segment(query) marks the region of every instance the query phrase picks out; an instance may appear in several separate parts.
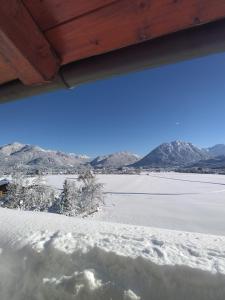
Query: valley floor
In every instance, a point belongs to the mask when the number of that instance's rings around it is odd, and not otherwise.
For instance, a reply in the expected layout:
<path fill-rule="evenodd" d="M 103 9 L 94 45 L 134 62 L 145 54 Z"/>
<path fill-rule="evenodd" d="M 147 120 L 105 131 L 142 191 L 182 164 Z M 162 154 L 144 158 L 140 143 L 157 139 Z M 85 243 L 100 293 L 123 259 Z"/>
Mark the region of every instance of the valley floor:
<path fill-rule="evenodd" d="M 106 204 L 102 211 L 92 217 L 97 220 L 156 227 L 179 230 L 214 234 L 225 235 L 225 176 L 221 175 L 183 174 L 170 172 L 171 173 L 153 173 L 137 175 L 98 175 L 99 182 L 104 183 L 105 202 Z M 46 178 L 46 183 L 61 190 L 65 178 L 70 178 L 76 180 L 76 176 L 53 175 Z"/>

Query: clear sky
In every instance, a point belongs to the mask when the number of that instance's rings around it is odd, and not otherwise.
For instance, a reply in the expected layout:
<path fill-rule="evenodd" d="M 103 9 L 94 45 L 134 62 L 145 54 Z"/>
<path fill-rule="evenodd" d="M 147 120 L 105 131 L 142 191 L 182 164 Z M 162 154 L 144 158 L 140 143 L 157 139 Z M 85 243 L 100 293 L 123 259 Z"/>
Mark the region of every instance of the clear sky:
<path fill-rule="evenodd" d="M 131 74 L 111 79 L 101 81 L 81 86 L 73 90 L 57 92 L 34 97 L 6 104 L 0 105 L 0 144 L 10 143 L 15 141 L 37 145 L 50 149 L 86 154 L 93 157 L 97 155 L 126 150 L 140 154 L 146 154 L 153 148 L 161 143 L 179 139 L 192 142 L 201 147 L 211 146 L 217 143 L 225 143 L 225 54 L 221 54 L 173 65 Z"/>

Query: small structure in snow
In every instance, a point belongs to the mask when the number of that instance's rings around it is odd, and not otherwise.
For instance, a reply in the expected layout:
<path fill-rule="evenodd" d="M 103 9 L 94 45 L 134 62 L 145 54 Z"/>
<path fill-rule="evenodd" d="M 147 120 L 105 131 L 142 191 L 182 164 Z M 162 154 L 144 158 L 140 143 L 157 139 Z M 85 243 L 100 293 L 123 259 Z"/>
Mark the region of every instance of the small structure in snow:
<path fill-rule="evenodd" d="M 10 183 L 8 179 L 3 179 L 1 180 L 0 181 L 0 197 L 3 197 L 7 192 L 7 188 L 9 184 Z"/>

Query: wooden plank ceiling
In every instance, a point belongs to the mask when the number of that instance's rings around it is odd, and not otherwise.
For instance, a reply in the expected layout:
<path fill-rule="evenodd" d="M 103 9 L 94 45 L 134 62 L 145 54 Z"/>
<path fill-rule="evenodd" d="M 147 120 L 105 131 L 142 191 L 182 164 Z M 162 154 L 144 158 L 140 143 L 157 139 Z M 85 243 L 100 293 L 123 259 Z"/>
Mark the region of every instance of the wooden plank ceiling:
<path fill-rule="evenodd" d="M 59 66 L 72 62 L 108 52 L 186 29 L 219 20 L 225 18 L 225 0 L 90 0 L 0 0 L 0 84 L 19 78 L 26 85 L 43 83 L 50 80 L 57 73 Z"/>
<path fill-rule="evenodd" d="M 30 14 L 21 1 L 7 0 L 2 3 L 0 11 L 1 12 L 0 19 L 0 52 L 2 52 L 4 58 L 8 61 L 10 66 L 14 69 L 18 76 L 25 84 L 30 85 L 38 83 L 44 83 L 50 81 L 58 70 L 59 66 L 58 60 L 52 50 L 50 45 L 33 20 Z"/>

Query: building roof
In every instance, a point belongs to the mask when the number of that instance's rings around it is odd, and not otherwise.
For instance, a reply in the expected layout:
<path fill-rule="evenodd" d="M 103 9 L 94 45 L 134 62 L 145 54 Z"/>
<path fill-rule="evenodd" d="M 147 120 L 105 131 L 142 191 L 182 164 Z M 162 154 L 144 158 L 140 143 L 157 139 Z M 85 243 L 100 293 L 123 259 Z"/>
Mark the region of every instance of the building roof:
<path fill-rule="evenodd" d="M 161 55 L 161 64 L 170 62 L 171 59 L 165 61 L 165 53 L 176 52 L 179 60 L 181 50 L 179 41 L 173 40 L 173 45 L 168 46 L 168 42 L 163 46 L 164 37 L 168 37 L 176 33 L 183 32 L 195 28 L 204 27 L 201 33 L 203 40 L 196 39 L 190 43 L 183 46 L 182 59 L 197 55 L 203 55 L 214 52 L 224 51 L 224 44 L 218 27 L 213 34 L 214 42 L 210 38 L 210 28 L 206 25 L 225 20 L 225 1 L 195 0 L 172 1 L 167 0 L 49 0 L 41 1 L 26 0 L 22 1 L 2 1 L 0 9 L 0 102 L 3 94 L 10 90 L 14 98 L 19 97 L 18 86 L 26 86 L 27 95 L 47 90 L 71 86 L 70 79 L 66 80 L 64 74 L 65 66 L 76 62 L 75 68 L 79 70 L 75 74 L 77 84 L 113 74 L 118 74 L 114 70 L 115 66 L 114 62 L 108 64 L 106 72 L 100 60 L 107 61 L 106 54 L 110 54 L 108 59 L 112 61 L 113 52 L 118 60 L 127 65 L 126 72 L 143 66 L 143 57 L 138 55 L 138 50 L 143 51 L 142 45 L 149 41 L 155 41 L 145 54 L 149 58 Z M 136 51 L 131 52 L 132 59 L 127 59 L 119 49 L 127 49 L 137 44 Z M 200 52 L 201 46 L 200 42 L 207 46 L 207 51 Z M 133 61 L 137 62 L 134 68 L 128 68 Z M 152 67 L 152 59 L 150 63 L 144 65 Z M 93 62 L 89 59 L 99 57 Z M 224 21 L 219 27 L 223 26 L 224 33 Z M 71 74 L 71 67 L 67 73 Z M 9 82 L 11 87 L 7 90 Z"/>

